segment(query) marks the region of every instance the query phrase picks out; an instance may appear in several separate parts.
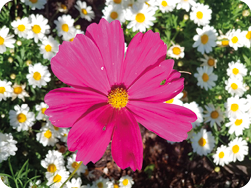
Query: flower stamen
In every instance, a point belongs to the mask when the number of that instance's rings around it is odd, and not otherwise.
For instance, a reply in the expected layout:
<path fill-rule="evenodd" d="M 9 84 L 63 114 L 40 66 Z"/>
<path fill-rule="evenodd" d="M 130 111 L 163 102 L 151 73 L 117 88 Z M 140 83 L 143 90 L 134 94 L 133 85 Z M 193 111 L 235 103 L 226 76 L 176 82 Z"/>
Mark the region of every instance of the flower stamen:
<path fill-rule="evenodd" d="M 128 102 L 128 96 L 127 91 L 123 88 L 118 88 L 111 90 L 111 91 L 108 95 L 108 102 L 113 108 L 117 108 L 120 109 L 126 106 Z"/>

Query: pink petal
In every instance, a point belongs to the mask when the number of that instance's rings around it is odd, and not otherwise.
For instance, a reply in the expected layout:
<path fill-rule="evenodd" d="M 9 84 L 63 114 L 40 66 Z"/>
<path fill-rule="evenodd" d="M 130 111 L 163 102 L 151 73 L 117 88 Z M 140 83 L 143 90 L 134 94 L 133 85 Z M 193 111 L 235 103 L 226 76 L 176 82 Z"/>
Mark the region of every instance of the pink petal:
<path fill-rule="evenodd" d="M 112 155 L 114 160 L 120 168 L 124 169 L 130 166 L 133 171 L 137 170 L 135 169 L 141 169 L 142 168 L 143 156 L 143 147 L 141 135 L 139 127 L 133 115 L 125 108 L 123 108 L 117 112 L 116 120 L 117 120 L 115 125 L 114 130 L 112 141 Z"/>
<path fill-rule="evenodd" d="M 172 104 L 160 103 L 148 103 L 140 101 L 130 101 L 127 106 L 135 115 L 136 120 L 148 129 L 163 138 L 170 141 L 179 142 L 184 140 L 187 138 L 187 134 L 192 128 L 191 122 L 194 122 L 197 118 L 195 114 L 190 110 L 184 107 Z"/>
<path fill-rule="evenodd" d="M 113 119 L 114 115 L 116 111 L 109 105 L 105 105 L 94 110 L 79 119 L 74 125 L 71 129 L 69 133 L 67 142 L 69 150 L 72 151 L 78 150 L 76 161 L 82 161 L 85 165 L 91 161 L 94 163 L 100 159 L 104 153 L 110 141 L 114 126 Z"/>
<path fill-rule="evenodd" d="M 46 94 L 44 101 L 47 103 L 49 107 L 45 112 L 52 124 L 58 127 L 71 127 L 78 118 L 83 114 L 92 106 L 96 104 L 105 103 L 107 103 L 107 97 L 105 96 L 90 90 L 86 90 L 73 88 L 59 88 L 53 90 Z"/>
<path fill-rule="evenodd" d="M 135 35 L 135 36 L 130 43 L 128 47 L 122 69 L 123 70 L 121 79 L 121 83 L 124 83 L 126 87 L 128 87 L 140 77 L 143 72 L 147 68 L 152 68 L 158 65 L 163 61 L 165 60 L 166 56 L 167 47 L 164 42 L 160 39 L 160 37 L 158 33 L 154 33 L 150 30 L 149 32 L 148 30 L 145 34 L 139 33 Z"/>
<path fill-rule="evenodd" d="M 117 81 L 120 76 L 121 72 L 121 67 L 124 57 L 124 38 L 123 29 L 122 29 L 119 21 L 115 20 L 110 23 L 104 19 L 101 19 L 99 23 L 100 24 L 91 24 L 91 25 L 87 27 L 86 34 L 96 45 L 97 46 L 104 61 L 104 68 L 107 73 L 108 78 L 110 85 L 120 84 L 121 83 Z"/>
<path fill-rule="evenodd" d="M 74 39 L 73 42 L 63 42 L 63 44 L 59 46 L 59 51 L 56 55 L 51 61 L 51 66 L 52 70 L 57 77 L 62 81 L 67 84 L 72 86 L 75 88 L 85 87 L 89 87 L 99 91 L 105 94 L 107 94 L 110 89 L 110 86 L 107 78 L 106 71 L 103 70 L 104 65 L 103 60 L 98 48 L 96 46 L 89 38 L 82 34 L 78 34 Z"/>

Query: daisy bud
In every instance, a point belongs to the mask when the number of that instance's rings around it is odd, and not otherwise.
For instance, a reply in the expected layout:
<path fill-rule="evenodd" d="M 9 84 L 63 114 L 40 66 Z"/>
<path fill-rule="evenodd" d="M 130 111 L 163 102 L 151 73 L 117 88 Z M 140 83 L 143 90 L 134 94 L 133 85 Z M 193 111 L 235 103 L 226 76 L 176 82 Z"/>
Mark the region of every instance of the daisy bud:
<path fill-rule="evenodd" d="M 21 47 L 22 43 L 21 41 L 17 41 L 16 43 L 19 47 L 20 45 Z"/>
<path fill-rule="evenodd" d="M 189 17 L 186 13 L 183 18 L 184 20 L 188 20 L 189 18 Z"/>
<path fill-rule="evenodd" d="M 216 166 L 218 167 L 215 167 L 214 171 L 217 172 L 221 171 L 220 170 L 220 167 Z"/>
<path fill-rule="evenodd" d="M 242 13 L 243 16 L 246 17 L 250 15 L 250 14 L 249 10 L 244 10 Z"/>
<path fill-rule="evenodd" d="M 10 78 L 14 80 L 16 77 L 16 76 L 13 72 L 10 76 Z"/>
<path fill-rule="evenodd" d="M 9 57 L 8 60 L 9 63 L 12 63 L 13 62 L 13 58 L 11 57 Z"/>
<path fill-rule="evenodd" d="M 5 116 L 5 114 L 1 114 L 1 118 L 4 118 Z"/>
<path fill-rule="evenodd" d="M 31 60 L 27 60 L 26 63 L 27 67 L 28 66 L 33 63 L 32 62 Z"/>
<path fill-rule="evenodd" d="M 243 6 L 243 4 L 239 4 L 238 7 L 239 8 L 241 9 Z"/>

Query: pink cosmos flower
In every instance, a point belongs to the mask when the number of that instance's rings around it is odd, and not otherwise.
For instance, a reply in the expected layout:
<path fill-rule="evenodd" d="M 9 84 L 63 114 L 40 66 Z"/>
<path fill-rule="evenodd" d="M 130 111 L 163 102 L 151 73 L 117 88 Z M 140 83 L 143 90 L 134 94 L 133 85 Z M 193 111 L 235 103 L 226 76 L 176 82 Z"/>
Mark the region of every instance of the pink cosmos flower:
<path fill-rule="evenodd" d="M 111 139 L 112 140 L 111 147 L 112 156 L 117 165 L 123 169 L 130 167 L 134 170 L 142 168 L 143 156 L 143 148 L 141 135 L 138 122 L 161 137 L 170 141 L 181 141 L 187 138 L 187 133 L 192 127 L 191 122 L 195 121 L 197 117 L 193 112 L 184 107 L 171 104 L 162 103 L 171 99 L 183 90 L 184 84 L 184 79 L 180 77 L 180 72 L 173 70 L 174 60 L 165 60 L 167 48 L 163 41 L 160 39 L 159 34 L 149 31 L 144 34 L 139 32 L 132 40 L 128 47 L 125 58 L 124 57 L 124 35 L 119 21 L 108 22 L 102 18 L 99 24 L 93 23 L 87 29 L 85 35 L 79 33 L 72 42 L 65 42 L 59 47 L 59 51 L 55 57 L 51 59 L 51 68 L 55 75 L 63 82 L 71 87 L 60 88 L 50 91 L 45 97 L 45 101 L 50 107 L 45 111 L 54 126 L 61 127 L 72 127 L 69 133 L 67 143 L 70 151 L 78 150 L 76 160 L 81 161 L 85 164 L 91 161 L 95 163 L 102 157 Z M 165 85 L 160 85 L 161 81 L 166 80 Z"/>

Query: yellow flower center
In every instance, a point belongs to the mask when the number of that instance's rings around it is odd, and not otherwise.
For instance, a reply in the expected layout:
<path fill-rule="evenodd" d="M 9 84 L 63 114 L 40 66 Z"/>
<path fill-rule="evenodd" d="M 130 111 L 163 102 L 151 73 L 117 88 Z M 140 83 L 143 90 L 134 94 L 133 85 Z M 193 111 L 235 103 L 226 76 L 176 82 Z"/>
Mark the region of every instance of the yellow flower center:
<path fill-rule="evenodd" d="M 22 93 L 22 87 L 18 86 L 16 87 L 15 87 L 13 91 L 15 94 L 19 94 Z"/>
<path fill-rule="evenodd" d="M 236 68 L 235 67 L 232 71 L 234 75 L 237 75 L 239 72 L 240 71 Z"/>
<path fill-rule="evenodd" d="M 238 153 L 239 149 L 239 146 L 238 145 L 234 145 L 232 148 L 233 153 L 236 153 L 234 154 Z"/>
<path fill-rule="evenodd" d="M 128 185 L 129 181 L 128 179 L 124 179 L 122 182 L 122 183 L 124 186 Z"/>
<path fill-rule="evenodd" d="M 118 18 L 118 13 L 114 11 L 112 13 L 111 11 L 110 17 L 114 20 Z"/>
<path fill-rule="evenodd" d="M 242 123 L 242 119 L 236 119 L 235 124 L 236 126 L 240 126 Z"/>
<path fill-rule="evenodd" d="M 52 135 L 52 132 L 49 130 L 48 130 L 44 133 L 44 137 L 45 137 L 49 139 L 50 139 Z"/>
<path fill-rule="evenodd" d="M 5 87 L 0 87 L 0 93 L 2 94 L 6 91 Z"/>
<path fill-rule="evenodd" d="M 125 107 L 127 105 L 128 101 L 128 95 L 126 90 L 122 88 L 118 88 L 111 90 L 111 91 L 108 95 L 108 103 L 111 104 L 112 107 L 115 108 L 119 109 Z"/>
<path fill-rule="evenodd" d="M 81 12 L 85 15 L 87 15 L 87 13 L 86 9 L 81 9 Z"/>
<path fill-rule="evenodd" d="M 4 38 L 0 36 L 0 45 L 3 45 L 4 43 Z"/>
<path fill-rule="evenodd" d="M 205 35 L 201 36 L 201 40 L 202 44 L 206 44 L 207 43 L 209 39 L 208 35 L 204 34 Z"/>
<path fill-rule="evenodd" d="M 56 183 L 57 183 L 61 181 L 62 178 L 58 173 L 55 177 L 54 175 L 53 182 Z"/>
<path fill-rule="evenodd" d="M 63 4 L 61 4 L 60 7 L 65 10 L 67 10 L 67 6 Z"/>
<path fill-rule="evenodd" d="M 47 45 L 46 44 L 45 49 L 47 52 L 51 52 L 52 48 L 52 46 L 51 45 Z"/>
<path fill-rule="evenodd" d="M 69 30 L 69 26 L 67 24 L 63 24 L 62 26 L 62 30 L 65 32 L 68 32 Z"/>
<path fill-rule="evenodd" d="M 112 0 L 115 2 L 113 3 L 120 4 L 122 0 Z"/>
<path fill-rule="evenodd" d="M 162 1 L 161 5 L 164 7 L 168 6 L 168 5 L 166 1 Z"/>
<path fill-rule="evenodd" d="M 17 27 L 19 31 L 23 32 L 25 30 L 25 26 L 24 25 L 20 25 Z"/>
<path fill-rule="evenodd" d="M 181 51 L 179 47 L 175 47 L 173 49 L 173 53 L 176 55 L 178 55 L 182 52 Z"/>
<path fill-rule="evenodd" d="M 215 62 L 215 60 L 213 59 L 209 59 L 208 62 L 207 62 L 209 66 L 214 66 Z"/>
<path fill-rule="evenodd" d="M 75 38 L 72 38 L 68 41 L 72 42 L 74 39 Z"/>
<path fill-rule="evenodd" d="M 174 100 L 175 99 L 171 99 L 165 102 L 166 103 L 172 104 Z"/>
<path fill-rule="evenodd" d="M 140 23 L 143 23 L 145 19 L 145 15 L 142 13 L 138 13 L 136 16 L 136 21 Z"/>
<path fill-rule="evenodd" d="M 99 188 L 103 188 L 103 184 L 104 183 L 100 182 L 98 184 L 97 182 L 97 187 Z"/>
<path fill-rule="evenodd" d="M 41 108 L 41 113 L 44 114 L 47 108 Z"/>
<path fill-rule="evenodd" d="M 238 89 L 238 85 L 234 83 L 232 83 L 231 86 L 232 89 L 234 90 Z"/>
<path fill-rule="evenodd" d="M 234 44 L 238 42 L 238 37 L 234 36 L 231 40 L 233 44 L 234 42 Z"/>
<path fill-rule="evenodd" d="M 210 79 L 209 78 L 208 74 L 204 73 L 202 76 L 203 81 L 206 82 Z"/>
<path fill-rule="evenodd" d="M 199 10 L 196 14 L 196 16 L 198 19 L 202 19 L 203 17 L 203 13 L 200 11 Z"/>
<path fill-rule="evenodd" d="M 84 175 L 87 176 L 88 176 L 89 172 L 88 169 L 86 169 Z"/>
<path fill-rule="evenodd" d="M 73 162 L 71 166 L 75 169 L 78 167 L 79 163 L 77 162 Z"/>
<path fill-rule="evenodd" d="M 246 38 L 250 40 L 251 38 L 251 31 L 248 31 L 247 35 L 246 33 Z"/>
<path fill-rule="evenodd" d="M 120 187 L 116 184 L 115 183 L 113 188 L 118 188 Z"/>
<path fill-rule="evenodd" d="M 217 119 L 219 117 L 219 113 L 215 110 L 216 111 L 212 111 L 210 116 L 212 117 L 210 118 Z"/>
<path fill-rule="evenodd" d="M 41 74 L 39 72 L 35 72 L 33 75 L 33 78 L 38 81 L 39 80 L 41 79 Z"/>
<path fill-rule="evenodd" d="M 220 152 L 219 154 L 219 158 L 223 158 L 224 156 L 224 152 Z"/>
<path fill-rule="evenodd" d="M 202 136 L 198 142 L 199 145 L 203 147 L 204 146 L 205 146 L 207 142 L 206 141 Z"/>
<path fill-rule="evenodd" d="M 26 115 L 22 113 L 21 113 L 17 115 L 17 119 L 19 123 L 24 123 L 27 119 Z"/>
<path fill-rule="evenodd" d="M 232 104 L 231 107 L 231 111 L 235 111 L 234 112 L 238 110 L 239 107 L 238 104 Z"/>
<path fill-rule="evenodd" d="M 35 25 L 32 27 L 32 31 L 36 34 L 40 33 L 41 31 L 41 27 L 39 25 Z"/>
<path fill-rule="evenodd" d="M 50 164 L 47 168 L 47 171 L 51 173 L 55 173 L 57 169 L 55 165 L 54 164 Z"/>
<path fill-rule="evenodd" d="M 228 46 L 229 45 L 229 41 L 227 40 L 223 40 L 221 41 L 223 46 Z"/>
<path fill-rule="evenodd" d="M 60 128 L 53 125 L 54 130 L 58 131 L 59 129 Z"/>
<path fill-rule="evenodd" d="M 38 0 L 29 0 L 30 2 L 34 4 L 35 2 L 36 4 Z"/>

